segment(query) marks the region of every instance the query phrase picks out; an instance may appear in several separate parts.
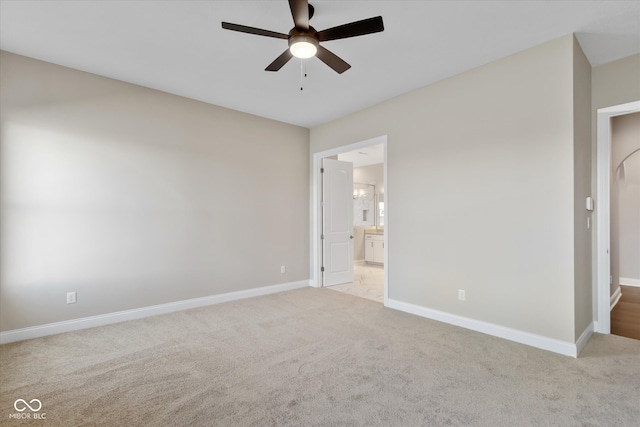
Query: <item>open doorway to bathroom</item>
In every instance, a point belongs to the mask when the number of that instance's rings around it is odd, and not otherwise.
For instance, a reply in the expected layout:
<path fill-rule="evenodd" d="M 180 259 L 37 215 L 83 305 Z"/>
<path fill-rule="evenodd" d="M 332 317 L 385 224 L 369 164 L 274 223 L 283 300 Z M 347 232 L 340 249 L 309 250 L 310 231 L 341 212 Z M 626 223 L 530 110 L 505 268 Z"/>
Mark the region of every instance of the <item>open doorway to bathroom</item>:
<path fill-rule="evenodd" d="M 380 143 L 373 145 L 359 148 L 336 155 L 337 160 L 353 163 L 353 282 L 331 286 L 330 289 L 384 303 L 385 285 L 385 216 L 384 149 L 384 144 Z"/>
<path fill-rule="evenodd" d="M 375 211 L 379 215 L 374 225 L 362 226 L 361 231 L 354 226 L 357 213 L 350 214 L 354 219 L 353 223 L 346 218 L 347 226 L 356 234 L 348 233 L 353 236 L 353 249 L 347 251 L 346 263 L 352 262 L 356 273 L 351 280 L 341 283 L 349 286 L 338 287 L 338 281 L 329 288 L 338 291 L 347 292 L 360 297 L 367 297 L 368 292 L 361 292 L 362 287 L 371 284 L 370 278 L 377 280 L 375 301 L 380 301 L 379 290 L 382 289 L 382 301 L 386 306 L 389 295 L 389 241 L 390 237 L 389 224 L 389 201 L 387 163 L 387 136 L 383 135 L 371 139 L 314 153 L 312 157 L 312 225 L 311 242 L 311 286 L 324 287 L 333 281 L 325 281 L 326 263 L 324 248 L 325 220 L 326 207 L 323 200 L 325 189 L 323 185 L 324 180 L 323 165 L 325 159 L 333 159 L 333 162 L 353 164 L 349 162 L 339 160 L 338 156 L 343 158 L 348 153 L 368 153 L 359 155 L 368 157 L 368 165 L 357 163 L 355 174 L 350 173 L 356 183 L 363 184 L 375 183 L 376 206 L 383 211 Z M 365 230 L 377 232 L 378 239 L 382 239 L 382 263 L 366 263 L 364 247 L 366 236 Z M 382 165 L 382 181 L 378 178 L 368 181 L 358 168 L 375 164 Z M 353 186 L 352 191 L 358 191 L 358 193 L 346 193 L 345 203 L 356 204 L 354 197 L 359 194 L 359 187 Z M 367 221 L 371 221 L 374 215 L 373 204 L 367 214 Z M 356 246 L 354 242 L 357 233 L 362 239 Z M 360 212 L 360 217 L 364 218 L 365 213 Z M 369 147 L 377 147 L 370 152 Z M 371 160 L 377 156 L 378 160 Z"/>

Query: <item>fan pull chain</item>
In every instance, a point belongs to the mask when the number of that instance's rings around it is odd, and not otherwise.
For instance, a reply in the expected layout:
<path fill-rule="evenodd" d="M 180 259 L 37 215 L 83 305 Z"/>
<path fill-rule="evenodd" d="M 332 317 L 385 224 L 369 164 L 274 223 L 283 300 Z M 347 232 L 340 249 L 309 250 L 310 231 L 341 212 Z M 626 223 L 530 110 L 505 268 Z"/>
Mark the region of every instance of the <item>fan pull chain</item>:
<path fill-rule="evenodd" d="M 303 88 L 303 79 L 307 77 L 306 67 L 304 61 L 301 60 L 300 63 L 300 89 L 302 92 Z"/>

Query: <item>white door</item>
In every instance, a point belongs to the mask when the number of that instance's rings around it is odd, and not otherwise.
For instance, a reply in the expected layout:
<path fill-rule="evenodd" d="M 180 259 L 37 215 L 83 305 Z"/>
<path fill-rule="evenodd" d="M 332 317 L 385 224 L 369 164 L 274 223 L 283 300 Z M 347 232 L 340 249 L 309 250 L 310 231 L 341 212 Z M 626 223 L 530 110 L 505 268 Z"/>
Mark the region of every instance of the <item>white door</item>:
<path fill-rule="evenodd" d="M 323 170 L 322 177 L 323 189 L 322 193 L 323 201 L 323 209 L 322 213 L 323 223 L 323 285 L 328 286 L 353 282 L 353 163 L 329 159 L 323 159 Z"/>

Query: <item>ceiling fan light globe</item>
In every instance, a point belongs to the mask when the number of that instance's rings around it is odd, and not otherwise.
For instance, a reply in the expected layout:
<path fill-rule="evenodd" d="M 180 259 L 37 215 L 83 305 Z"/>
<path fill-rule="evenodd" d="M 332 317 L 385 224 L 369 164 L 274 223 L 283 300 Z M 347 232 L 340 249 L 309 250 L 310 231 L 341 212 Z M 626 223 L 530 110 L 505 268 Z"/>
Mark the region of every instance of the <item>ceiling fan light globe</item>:
<path fill-rule="evenodd" d="M 304 41 L 294 43 L 290 46 L 290 50 L 293 56 L 304 59 L 312 57 L 316 55 L 317 51 L 316 46 L 311 43 Z"/>
<path fill-rule="evenodd" d="M 317 40 L 310 37 L 304 36 L 300 36 L 296 37 L 292 37 L 289 44 L 289 48 L 292 55 L 296 57 L 301 59 L 310 58 L 316 55 L 317 51 L 318 44 Z"/>

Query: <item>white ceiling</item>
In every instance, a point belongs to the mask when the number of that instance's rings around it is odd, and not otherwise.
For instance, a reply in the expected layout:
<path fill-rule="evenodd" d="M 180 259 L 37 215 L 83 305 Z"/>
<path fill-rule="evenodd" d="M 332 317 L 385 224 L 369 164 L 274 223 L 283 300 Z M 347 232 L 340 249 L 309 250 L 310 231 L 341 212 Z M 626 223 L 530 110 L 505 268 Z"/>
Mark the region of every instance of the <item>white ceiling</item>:
<path fill-rule="evenodd" d="M 286 40 L 256 36 L 221 29 L 221 20 L 286 33 L 294 26 L 286 0 L 237 1 L 115 1 L 30 1 L 0 0 L 0 48 L 4 50 L 300 126 L 311 127 L 367 107 L 389 98 L 479 66 L 570 33 L 575 33 L 593 67 L 640 52 L 640 1 L 367 1 L 311 0 L 316 12 L 311 24 L 318 30 L 378 15 L 384 16 L 385 32 L 365 36 L 328 42 L 322 44 L 351 64 L 351 69 L 339 75 L 315 58 L 306 61 L 307 77 L 304 82 L 304 91 L 300 90 L 300 60 L 294 58 L 277 73 L 267 72 L 263 69 L 287 48 Z"/>

